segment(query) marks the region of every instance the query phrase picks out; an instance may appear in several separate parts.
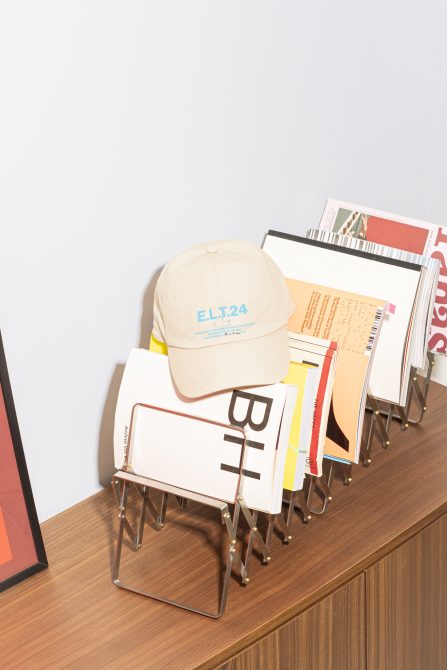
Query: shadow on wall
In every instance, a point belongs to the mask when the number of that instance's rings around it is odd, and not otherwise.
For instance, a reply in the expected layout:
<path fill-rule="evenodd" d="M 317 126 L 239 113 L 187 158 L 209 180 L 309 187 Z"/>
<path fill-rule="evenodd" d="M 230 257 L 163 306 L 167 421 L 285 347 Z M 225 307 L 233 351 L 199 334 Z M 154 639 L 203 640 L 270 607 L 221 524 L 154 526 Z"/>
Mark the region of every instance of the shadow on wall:
<path fill-rule="evenodd" d="M 99 483 L 103 486 L 109 485 L 112 476 L 115 470 L 114 463 L 113 441 L 114 425 L 114 418 L 117 399 L 125 365 L 124 363 L 118 363 L 112 375 L 104 406 L 99 434 L 98 459 L 98 477 Z M 153 319 L 153 303 L 155 287 L 162 269 L 163 268 L 159 268 L 152 277 L 144 293 L 142 307 L 140 326 L 140 336 L 137 346 L 141 348 L 148 348 L 152 329 Z"/>

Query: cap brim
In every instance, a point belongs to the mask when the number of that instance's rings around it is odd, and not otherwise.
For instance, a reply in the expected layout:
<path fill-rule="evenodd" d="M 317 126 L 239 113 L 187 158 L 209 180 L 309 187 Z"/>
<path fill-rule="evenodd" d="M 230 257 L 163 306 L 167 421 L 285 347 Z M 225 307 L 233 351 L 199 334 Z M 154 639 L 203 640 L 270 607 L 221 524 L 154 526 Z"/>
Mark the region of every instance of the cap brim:
<path fill-rule="evenodd" d="M 180 393 L 187 398 L 197 398 L 229 389 L 250 386 L 261 386 L 280 382 L 287 375 L 290 358 L 287 330 L 286 326 L 270 334 L 248 340 L 231 342 L 195 349 L 168 347 L 169 362 L 173 379 Z"/>

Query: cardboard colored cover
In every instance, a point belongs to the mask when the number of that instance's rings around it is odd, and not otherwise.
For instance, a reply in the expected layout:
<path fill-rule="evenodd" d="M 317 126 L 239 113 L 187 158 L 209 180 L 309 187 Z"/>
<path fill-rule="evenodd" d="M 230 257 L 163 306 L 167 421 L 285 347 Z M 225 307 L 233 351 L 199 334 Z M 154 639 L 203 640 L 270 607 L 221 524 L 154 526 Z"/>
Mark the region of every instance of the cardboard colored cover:
<path fill-rule="evenodd" d="M 325 454 L 355 463 L 358 462 L 360 447 L 359 443 L 363 421 L 365 395 L 368 381 L 372 353 L 379 334 L 386 301 L 286 278 L 287 284 L 296 309 L 289 321 L 288 327 L 290 331 L 333 340 L 338 343 L 338 356 L 333 393 L 333 410 L 330 414 L 326 437 Z"/>
<path fill-rule="evenodd" d="M 386 313 L 370 376 L 370 393 L 377 398 L 394 404 L 405 405 L 409 378 L 409 367 L 406 363 L 407 347 L 412 326 L 413 314 L 420 285 L 421 269 L 403 261 L 377 256 L 276 231 L 269 231 L 265 239 L 264 248 L 279 266 L 286 277 L 350 292 L 354 289 L 359 294 L 373 297 L 379 295 L 384 300 L 396 306 L 395 313 Z"/>

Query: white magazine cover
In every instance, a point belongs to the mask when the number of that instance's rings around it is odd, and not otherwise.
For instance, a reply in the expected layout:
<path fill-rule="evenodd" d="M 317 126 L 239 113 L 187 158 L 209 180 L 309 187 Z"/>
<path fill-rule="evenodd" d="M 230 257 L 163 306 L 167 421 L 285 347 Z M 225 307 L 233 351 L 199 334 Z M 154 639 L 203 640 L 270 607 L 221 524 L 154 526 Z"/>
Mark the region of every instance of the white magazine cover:
<path fill-rule="evenodd" d="M 115 468 L 122 468 L 126 450 L 130 469 L 134 473 L 198 493 L 233 503 L 239 474 L 242 440 L 241 433 L 222 427 L 157 410 L 139 406 L 135 411 L 130 441 L 129 434 L 132 409 L 137 403 L 153 406 L 226 424 L 238 425 L 245 430 L 246 446 L 240 490 L 249 508 L 275 514 L 281 510 L 284 463 L 297 388 L 284 384 L 247 388 L 217 394 L 193 401 L 180 396 L 173 385 L 166 356 L 141 349 L 133 349 L 128 358 L 120 388 L 115 417 L 114 444 Z"/>
<path fill-rule="evenodd" d="M 387 312 L 384 318 L 381 333 L 374 356 L 370 379 L 370 393 L 376 398 L 399 405 L 405 405 L 410 371 L 407 361 L 411 330 L 420 282 L 421 270 L 402 261 L 387 258 L 369 257 L 355 250 L 330 245 L 301 237 L 270 230 L 265 239 L 263 247 L 281 269 L 285 277 L 348 291 L 354 291 L 367 297 L 379 297 L 395 306 L 394 313 Z"/>
<path fill-rule="evenodd" d="M 383 245 L 430 257 L 440 262 L 440 271 L 428 345 L 429 350 L 443 355 L 447 353 L 447 227 L 343 201 L 328 199 L 319 225 L 320 229 L 360 238 Z M 441 374 L 440 382 L 447 385 L 447 375 Z M 447 364 L 441 361 L 438 368 L 443 371 L 447 369 Z"/>

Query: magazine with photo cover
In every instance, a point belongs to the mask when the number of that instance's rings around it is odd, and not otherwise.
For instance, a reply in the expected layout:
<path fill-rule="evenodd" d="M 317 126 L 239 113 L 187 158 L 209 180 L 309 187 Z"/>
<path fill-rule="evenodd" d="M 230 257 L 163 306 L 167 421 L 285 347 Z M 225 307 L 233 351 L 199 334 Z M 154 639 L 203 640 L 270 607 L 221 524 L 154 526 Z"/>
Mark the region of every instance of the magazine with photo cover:
<path fill-rule="evenodd" d="M 319 225 L 320 229 L 363 239 L 383 245 L 434 258 L 440 262 L 440 270 L 431 328 L 431 333 L 428 345 L 429 350 L 447 355 L 447 227 L 366 207 L 362 205 L 332 199 L 328 199 Z"/>

